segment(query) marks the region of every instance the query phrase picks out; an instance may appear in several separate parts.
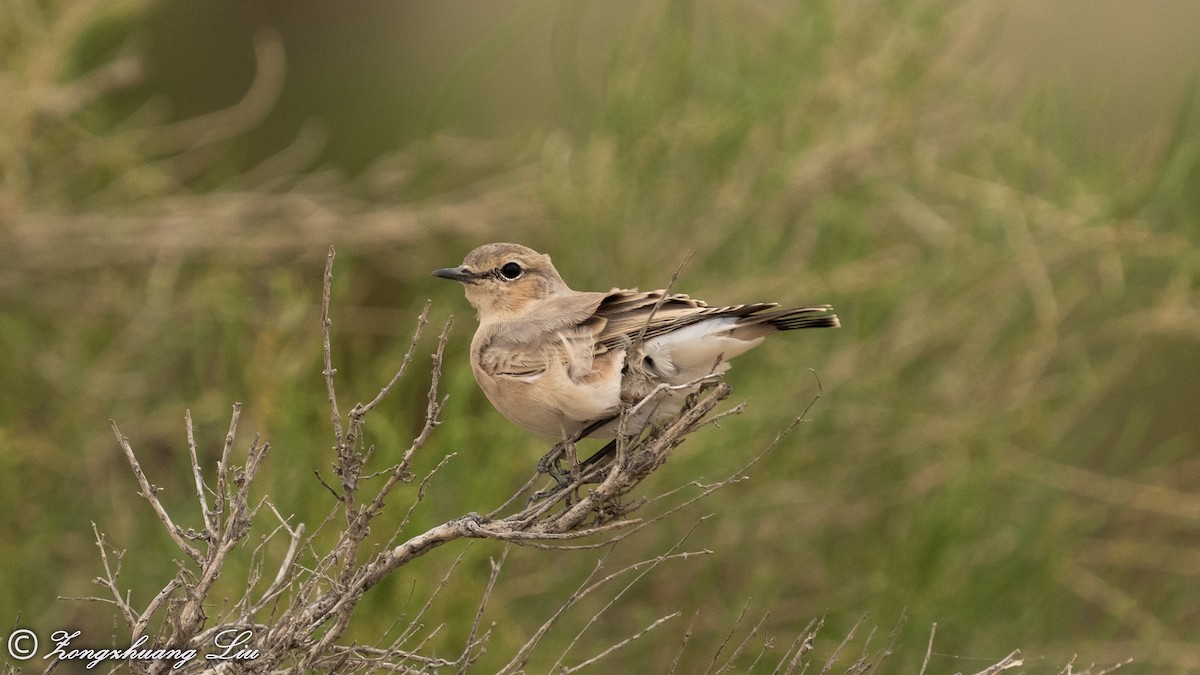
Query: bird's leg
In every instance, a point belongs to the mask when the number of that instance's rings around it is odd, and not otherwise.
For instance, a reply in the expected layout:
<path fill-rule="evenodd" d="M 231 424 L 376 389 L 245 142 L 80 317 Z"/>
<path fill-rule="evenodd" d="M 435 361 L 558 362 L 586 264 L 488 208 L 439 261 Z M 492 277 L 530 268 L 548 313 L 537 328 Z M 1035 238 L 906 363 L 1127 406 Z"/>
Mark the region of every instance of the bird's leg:
<path fill-rule="evenodd" d="M 568 445 L 584 438 L 615 419 L 615 416 L 598 420 L 586 426 L 579 432 L 557 444 L 538 461 L 538 472 L 556 477 L 556 482 L 563 482 L 560 478 L 566 478 L 562 467 L 558 466 L 559 461 L 562 457 Z"/>
<path fill-rule="evenodd" d="M 555 482 L 554 486 L 546 490 L 535 493 L 530 499 L 530 503 L 550 496 L 572 483 L 567 472 L 571 469 L 578 471 L 579 466 L 589 466 L 606 454 L 610 454 L 615 447 L 615 443 L 610 443 L 598 453 L 582 463 L 575 462 L 573 467 L 561 467 L 561 461 L 569 445 L 573 448 L 575 442 L 586 437 L 615 419 L 615 417 L 604 418 L 591 423 L 572 436 L 558 443 L 539 460 L 537 468 L 538 473 L 550 476 Z"/>
<path fill-rule="evenodd" d="M 549 475 L 555 479 L 557 483 L 562 483 L 565 476 L 561 468 L 558 464 L 564 454 L 569 443 L 573 444 L 573 440 L 569 439 L 565 439 L 556 445 L 540 459 L 537 466 L 537 470 L 539 474 L 545 474 Z"/>

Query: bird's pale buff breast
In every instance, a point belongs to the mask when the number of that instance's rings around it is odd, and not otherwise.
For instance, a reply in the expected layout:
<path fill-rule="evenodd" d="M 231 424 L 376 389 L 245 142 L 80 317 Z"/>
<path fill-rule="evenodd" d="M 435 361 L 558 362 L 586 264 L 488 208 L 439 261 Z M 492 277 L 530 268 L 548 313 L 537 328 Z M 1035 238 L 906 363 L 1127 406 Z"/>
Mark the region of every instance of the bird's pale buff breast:
<path fill-rule="evenodd" d="M 547 369 L 535 375 L 525 376 L 492 375 L 479 366 L 484 361 L 481 352 L 488 348 L 480 339 L 481 331 L 477 331 L 472 343 L 472 373 L 487 398 L 502 415 L 524 429 L 554 440 L 560 440 L 577 432 L 591 422 L 616 415 L 620 410 L 621 378 L 613 371 L 622 368 L 624 350 L 611 351 L 597 358 L 588 376 L 577 380 L 570 377 L 567 364 L 552 361 Z"/>

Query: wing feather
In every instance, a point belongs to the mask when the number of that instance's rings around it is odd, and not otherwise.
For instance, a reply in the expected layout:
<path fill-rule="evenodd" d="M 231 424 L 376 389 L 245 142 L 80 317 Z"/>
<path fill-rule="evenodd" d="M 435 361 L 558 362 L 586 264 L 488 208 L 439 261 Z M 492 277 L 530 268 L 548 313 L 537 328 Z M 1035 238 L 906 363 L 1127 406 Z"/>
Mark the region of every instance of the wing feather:
<path fill-rule="evenodd" d="M 746 317 L 762 311 L 776 307 L 778 303 L 758 303 L 719 307 L 710 307 L 705 303 L 683 294 L 669 294 L 665 298 L 662 290 L 642 292 L 634 290 L 617 290 L 610 293 L 596 309 L 596 314 L 607 319 L 607 324 L 598 337 L 598 344 L 605 349 L 613 349 L 628 344 L 639 335 L 645 325 L 645 340 L 713 318 L 726 317 Z M 655 310 L 661 298 L 662 302 Z"/>
<path fill-rule="evenodd" d="M 602 331 L 606 320 L 595 313 L 596 308 L 606 297 L 606 293 L 575 293 L 547 299 L 534 313 L 517 321 L 504 322 L 493 327 L 488 340 L 479 346 L 478 359 L 480 367 L 490 375 L 526 379 L 535 378 L 555 367 L 563 367 L 572 380 L 582 379 L 591 373 L 597 335 Z"/>

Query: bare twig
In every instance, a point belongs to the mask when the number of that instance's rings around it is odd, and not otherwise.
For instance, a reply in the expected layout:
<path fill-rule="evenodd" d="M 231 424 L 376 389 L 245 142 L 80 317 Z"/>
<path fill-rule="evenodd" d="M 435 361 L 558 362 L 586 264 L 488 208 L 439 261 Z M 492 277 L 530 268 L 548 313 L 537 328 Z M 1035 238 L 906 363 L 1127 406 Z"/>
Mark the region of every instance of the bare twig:
<path fill-rule="evenodd" d="M 300 544 L 304 536 L 305 524 L 300 522 L 294 529 L 288 526 L 286 519 L 281 516 L 272 504 L 268 503 L 270 510 L 274 513 L 288 533 L 290 538 L 288 548 L 278 568 L 275 578 L 264 592 L 258 602 L 245 613 L 242 618 L 243 623 L 249 621 L 250 617 L 263 609 L 286 589 L 286 583 L 295 573 L 294 565 Z"/>
<path fill-rule="evenodd" d="M 777 675 L 781 672 L 785 675 L 793 673 L 800 667 L 804 655 L 814 650 L 815 646 L 815 637 L 818 631 L 823 627 L 824 619 L 812 619 L 805 628 L 797 636 L 771 675 Z M 787 659 L 792 656 L 791 661 Z"/>
<path fill-rule="evenodd" d="M 118 552 L 117 565 L 115 569 L 110 565 L 105 539 L 93 521 L 92 526 L 96 544 L 100 552 L 102 563 L 106 576 L 94 578 L 94 582 L 106 588 L 112 593 L 114 602 L 119 609 L 129 625 L 133 625 L 137 623 L 134 612 L 125 598 L 123 598 L 117 584 L 120 568 L 120 558 L 122 554 Z"/>
<path fill-rule="evenodd" d="M 497 579 L 511 549 L 511 545 L 504 547 L 499 560 L 489 560 L 491 571 L 488 582 L 480 601 L 460 659 L 460 664 L 457 672 L 462 675 L 473 661 L 471 654 L 476 644 L 475 639 L 482 617 L 492 593 Z"/>
<path fill-rule="evenodd" d="M 714 653 L 705 671 L 705 675 L 710 672 L 715 665 L 740 625 L 744 619 L 749 607 L 749 601 L 747 599 L 737 617 L 727 632 L 723 640 Z"/>
<path fill-rule="evenodd" d="M 154 511 L 166 528 L 168 533 L 179 548 L 198 564 L 203 564 L 203 555 L 186 540 L 184 532 L 175 524 L 157 496 L 158 488 L 152 485 L 147 478 L 127 438 L 122 435 L 115 422 L 110 420 L 110 426 L 141 488 L 139 494 L 148 501 Z"/>
<path fill-rule="evenodd" d="M 697 520 L 670 549 L 647 564 L 644 569 L 625 585 L 621 590 L 614 594 L 606 604 L 592 616 L 565 648 L 552 669 L 557 669 L 569 651 L 575 646 L 586 631 L 608 610 L 636 584 L 648 574 L 664 562 L 678 556 L 685 559 L 695 553 L 685 553 L 681 555 L 675 553 L 686 541 L 700 524 L 709 517 L 705 516 Z M 614 576 L 603 578 L 600 583 L 603 583 Z"/>
<path fill-rule="evenodd" d="M 414 331 L 408 348 L 403 358 L 401 365 L 390 381 L 380 390 L 376 397 L 366 404 L 358 404 L 350 413 L 352 417 L 360 419 L 380 404 L 407 372 L 423 329 L 428 323 L 428 315 L 432 300 L 427 299 L 417 319 L 417 325 Z M 452 317 L 447 321 L 446 330 L 448 331 Z"/>
<path fill-rule="evenodd" d="M 206 489 L 197 455 L 197 450 L 190 410 L 185 410 L 185 421 L 189 456 L 193 472 L 199 504 L 207 538 L 211 541 L 217 537 L 217 531 L 213 523 L 207 499 Z"/>
<path fill-rule="evenodd" d="M 918 675 L 924 675 L 931 659 L 933 645 L 937 627 L 937 623 L 935 621 L 932 625 L 926 651 L 922 665 Z"/>
<path fill-rule="evenodd" d="M 454 453 L 450 453 L 443 457 L 436 466 L 427 473 L 418 486 L 417 491 L 402 520 L 396 531 L 397 536 L 400 530 L 407 527 L 417 506 L 423 501 L 429 486 L 429 484 L 433 477 L 457 455 Z M 389 541 L 388 546 L 392 546 L 396 538 L 396 535 Z"/>
<path fill-rule="evenodd" d="M 758 635 L 761 630 L 763 625 L 770 616 L 770 612 L 766 612 L 760 620 L 752 627 L 750 631 L 734 650 L 726 661 L 716 672 L 718 674 L 728 672 L 733 669 L 735 661 L 744 649 L 747 643 L 753 638 Z"/>
<path fill-rule="evenodd" d="M 324 275 L 321 314 L 324 364 L 323 374 L 325 379 L 330 413 L 336 440 L 336 448 L 340 456 L 344 447 L 344 436 L 341 417 L 337 404 L 334 380 L 336 371 L 332 365 L 332 359 L 330 329 L 332 324 L 329 310 L 333 276 L 333 265 L 336 254 L 335 247 L 331 245 L 328 251 Z"/>
<path fill-rule="evenodd" d="M 241 402 L 234 402 L 229 429 L 225 437 L 220 461 L 217 468 L 217 485 L 214 497 L 214 514 L 218 520 L 223 519 L 225 512 L 225 502 L 227 494 L 226 477 L 229 466 L 230 454 L 236 437 L 236 433 L 241 411 Z"/>
<path fill-rule="evenodd" d="M 427 397 L 427 406 L 424 424 L 421 430 L 404 453 L 399 463 L 392 469 L 391 473 L 364 514 L 371 518 L 382 509 L 384 500 L 397 483 L 408 476 L 416 452 L 426 444 L 432 431 L 440 422 L 440 415 L 445 403 L 445 399 L 439 399 L 438 392 L 443 355 L 452 323 L 452 319 L 448 319 L 439 338 L 433 357 L 432 377 Z M 404 373 L 405 364 L 398 375 Z M 405 355 L 406 363 L 409 355 Z"/>
<path fill-rule="evenodd" d="M 681 612 L 674 612 L 674 613 L 661 617 L 637 633 L 626 638 L 617 643 L 612 645 L 600 653 L 572 667 L 563 667 L 559 672 L 565 674 L 578 672 L 584 668 L 597 662 L 603 658 L 642 637 L 662 624 L 679 616 Z"/>
<path fill-rule="evenodd" d="M 596 563 L 589 574 L 576 589 L 559 607 L 515 653 L 509 663 L 498 671 L 501 675 L 517 672 L 526 664 L 530 654 L 548 632 L 561 618 L 565 613 L 596 586 L 590 585 L 592 580 L 600 571 L 611 552 L 611 547 Z"/>
<path fill-rule="evenodd" d="M 974 675 L 995 675 L 1001 672 L 1024 665 L 1024 661 L 1020 657 L 1020 650 L 1014 650 L 1000 661 L 977 673 Z"/>
<path fill-rule="evenodd" d="M 132 626 L 131 631 L 131 641 L 135 642 L 145 633 L 148 626 L 154 616 L 174 594 L 176 590 L 184 586 L 186 582 L 183 574 L 176 574 L 153 598 Z"/>
<path fill-rule="evenodd" d="M 677 669 L 684 651 L 692 636 L 695 622 L 700 613 L 698 609 L 693 615 L 686 628 L 679 647 L 673 659 L 667 675 L 673 675 Z"/>
<path fill-rule="evenodd" d="M 396 641 L 398 646 L 403 645 L 423 626 L 420 622 L 442 590 L 446 588 L 451 577 L 461 563 L 465 552 L 459 554 L 449 566 L 438 584 L 433 590 L 422 607 L 410 621 L 408 627 Z"/>
<path fill-rule="evenodd" d="M 821 671 L 822 675 L 832 670 L 834 664 L 841 651 L 848 645 L 863 622 L 867 618 L 867 614 L 864 613 L 855 623 L 841 643 L 834 650 L 827 659 Z"/>
<path fill-rule="evenodd" d="M 672 290 L 682 271 L 690 261 L 695 253 L 696 249 L 690 249 L 685 255 L 683 259 L 672 274 L 671 278 L 652 308 L 636 338 L 633 342 L 633 348 L 629 349 L 629 354 L 635 351 L 644 341 L 645 335 L 653 319 L 662 306 L 669 297 Z"/>
<path fill-rule="evenodd" d="M 874 675 L 883 661 L 892 654 L 892 651 L 901 631 L 907 620 L 907 610 L 904 610 L 893 628 L 888 635 L 887 642 L 873 655 L 869 655 L 865 653 L 861 661 L 863 664 L 864 672 Z"/>

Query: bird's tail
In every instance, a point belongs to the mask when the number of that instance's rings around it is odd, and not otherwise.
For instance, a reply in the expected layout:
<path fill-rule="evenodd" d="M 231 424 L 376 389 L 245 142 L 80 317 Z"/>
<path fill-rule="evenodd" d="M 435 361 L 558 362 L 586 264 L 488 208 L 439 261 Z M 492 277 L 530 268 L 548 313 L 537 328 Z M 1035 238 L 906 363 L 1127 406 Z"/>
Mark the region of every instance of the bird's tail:
<path fill-rule="evenodd" d="M 840 322 L 836 314 L 831 313 L 832 307 L 828 305 L 820 305 L 773 311 L 761 314 L 754 318 L 761 318 L 766 323 L 781 331 L 811 328 L 819 328 L 840 327 Z"/>

